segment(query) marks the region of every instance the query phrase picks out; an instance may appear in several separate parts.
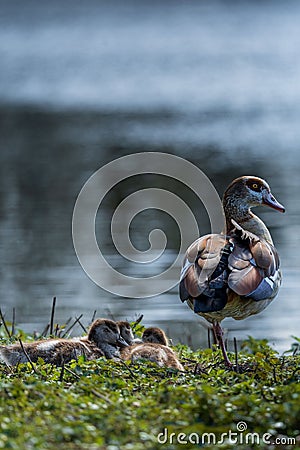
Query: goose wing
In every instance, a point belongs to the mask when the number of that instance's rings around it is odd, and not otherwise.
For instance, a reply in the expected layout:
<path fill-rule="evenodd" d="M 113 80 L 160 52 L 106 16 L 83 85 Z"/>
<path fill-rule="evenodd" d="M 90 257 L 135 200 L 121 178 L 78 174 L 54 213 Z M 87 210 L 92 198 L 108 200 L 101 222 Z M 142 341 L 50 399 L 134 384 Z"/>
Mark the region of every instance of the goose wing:
<path fill-rule="evenodd" d="M 228 239 L 222 235 L 215 234 L 204 236 L 195 241 L 188 249 L 185 256 L 181 273 L 180 286 L 180 297 L 182 301 L 189 300 L 193 303 L 194 312 L 203 312 L 216 311 L 222 309 L 226 303 L 226 292 L 228 273 L 228 257 L 230 253 L 230 245 Z"/>
<path fill-rule="evenodd" d="M 276 248 L 271 244 L 259 238 L 252 233 L 245 231 L 240 225 L 236 224 L 229 241 L 233 244 L 233 248 L 228 260 L 229 275 L 228 280 L 228 287 L 236 293 L 240 295 L 257 301 L 266 299 L 272 297 L 274 291 L 276 287 L 276 281 L 280 275 L 279 268 L 279 258 Z"/>
<path fill-rule="evenodd" d="M 203 313 L 221 310 L 226 306 L 230 290 L 243 297 L 252 299 L 257 301 L 271 298 L 278 287 L 276 281 L 279 274 L 279 259 L 276 249 L 270 244 L 253 234 L 246 231 L 238 225 L 229 236 L 215 234 L 203 236 L 194 242 L 188 249 L 185 256 L 180 281 L 180 297 L 182 301 L 188 300 L 196 313 Z"/>

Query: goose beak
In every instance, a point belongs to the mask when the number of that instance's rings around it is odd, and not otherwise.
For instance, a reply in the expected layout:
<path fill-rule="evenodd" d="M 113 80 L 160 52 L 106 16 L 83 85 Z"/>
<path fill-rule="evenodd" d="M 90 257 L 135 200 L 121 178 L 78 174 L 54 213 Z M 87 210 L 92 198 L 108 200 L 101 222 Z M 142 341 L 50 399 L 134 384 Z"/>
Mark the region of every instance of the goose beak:
<path fill-rule="evenodd" d="M 120 335 L 117 340 L 117 342 L 121 347 L 125 347 L 129 345 L 128 344 Z"/>
<path fill-rule="evenodd" d="M 285 207 L 279 203 L 271 193 L 272 192 L 268 192 L 264 195 L 263 200 L 263 204 L 270 207 L 283 213 L 285 212 Z"/>

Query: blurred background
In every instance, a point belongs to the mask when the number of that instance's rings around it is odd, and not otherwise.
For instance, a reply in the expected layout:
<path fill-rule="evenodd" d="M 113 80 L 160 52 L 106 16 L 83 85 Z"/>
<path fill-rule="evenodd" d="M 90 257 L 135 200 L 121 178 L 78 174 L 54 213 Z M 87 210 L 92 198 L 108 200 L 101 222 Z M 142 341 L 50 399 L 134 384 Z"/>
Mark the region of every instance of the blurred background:
<path fill-rule="evenodd" d="M 0 253 L 1 259 L 0 304 L 7 320 L 11 320 L 12 308 L 16 307 L 17 323 L 27 331 L 41 331 L 49 320 L 52 297 L 57 296 L 56 321 L 61 323 L 83 313 L 83 323 L 88 324 L 95 309 L 98 316 L 109 315 L 131 319 L 144 313 L 144 324 L 162 326 L 174 340 L 191 344 L 194 348 L 207 345 L 207 332 L 200 319 L 180 302 L 176 288 L 157 297 L 145 299 L 122 299 L 102 290 L 89 279 L 79 264 L 74 251 L 71 232 L 72 211 L 79 191 L 89 176 L 106 163 L 121 156 L 143 151 L 167 152 L 186 158 L 206 173 L 221 195 L 231 179 L 244 174 L 254 174 L 267 179 L 275 196 L 288 209 L 285 215 L 262 208 L 256 211 L 269 227 L 281 257 L 284 281 L 277 299 L 261 314 L 240 322 L 228 319 L 224 323 L 230 342 L 234 336 L 239 340 L 251 335 L 257 338 L 268 338 L 278 351 L 288 350 L 293 334 L 299 336 L 299 318 L 298 295 L 300 284 L 299 242 L 300 96 L 300 3 L 296 1 L 178 1 L 100 1 L 53 0 L 49 2 L 7 0 L 1 2 L 0 17 L 0 149 Z M 97 218 L 97 237 L 108 259 L 126 274 L 126 261 L 116 254 L 110 235 L 110 219 L 118 203 L 132 192 L 145 187 L 161 187 L 180 194 L 195 212 L 202 235 L 209 232 L 209 223 L 201 205 L 188 190 L 169 179 L 148 175 L 121 182 L 105 199 Z M 175 222 L 161 211 L 146 211 L 135 218 L 131 227 L 132 242 L 140 249 L 148 248 L 148 233 L 154 228 L 163 228 L 168 236 L 167 256 L 157 263 L 163 269 L 177 252 L 179 235 Z M 147 266 L 133 268 L 137 276 L 148 276 Z"/>

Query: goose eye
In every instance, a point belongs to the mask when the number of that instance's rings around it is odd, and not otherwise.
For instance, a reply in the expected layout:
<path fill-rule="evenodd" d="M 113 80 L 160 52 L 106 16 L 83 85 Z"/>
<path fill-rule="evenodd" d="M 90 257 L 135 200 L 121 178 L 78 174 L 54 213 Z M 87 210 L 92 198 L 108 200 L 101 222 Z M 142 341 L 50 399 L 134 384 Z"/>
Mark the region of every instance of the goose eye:
<path fill-rule="evenodd" d="M 260 192 L 260 187 L 258 183 L 252 183 L 251 187 L 253 190 L 258 192 L 259 190 Z"/>

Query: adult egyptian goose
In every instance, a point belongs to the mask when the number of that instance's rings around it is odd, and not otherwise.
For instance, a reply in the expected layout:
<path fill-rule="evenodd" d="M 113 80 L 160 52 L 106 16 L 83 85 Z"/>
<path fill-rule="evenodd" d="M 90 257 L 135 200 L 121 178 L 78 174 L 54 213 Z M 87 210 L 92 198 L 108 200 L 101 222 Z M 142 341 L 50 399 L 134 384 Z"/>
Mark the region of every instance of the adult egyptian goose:
<path fill-rule="evenodd" d="M 234 180 L 225 191 L 223 198 L 223 206 L 226 222 L 226 228 L 225 233 L 208 235 L 198 238 L 188 249 L 184 259 L 180 282 L 180 299 L 186 302 L 194 312 L 212 323 L 215 335 L 222 351 L 226 365 L 232 366 L 226 352 L 223 337 L 223 333 L 220 323 L 224 318 L 229 317 L 239 320 L 260 312 L 265 309 L 276 296 L 281 283 L 281 272 L 279 268 L 279 258 L 268 229 L 261 219 L 254 215 L 250 208 L 261 205 L 267 206 L 284 213 L 285 209 L 274 197 L 267 182 L 260 178 L 253 176 L 243 176 Z"/>
<path fill-rule="evenodd" d="M 121 357 L 125 360 L 131 360 L 134 362 L 140 359 L 147 359 L 155 363 L 161 367 L 167 367 L 174 368 L 181 371 L 185 370 L 179 361 L 174 351 L 168 347 L 168 341 L 164 332 L 159 328 L 153 327 L 145 330 L 142 336 L 142 343 L 133 345 L 122 350 L 121 351 Z"/>
<path fill-rule="evenodd" d="M 117 359 L 120 357 L 119 344 L 126 346 L 127 344 L 120 335 L 120 331 L 118 325 L 113 321 L 106 319 L 98 319 L 93 322 L 90 328 L 87 338 L 65 339 L 49 339 L 23 344 L 25 352 L 20 344 L 16 344 L 7 346 L 0 346 L 0 360 L 10 365 L 14 365 L 28 362 L 28 358 L 35 363 L 40 357 L 47 363 L 51 363 L 59 366 L 83 355 L 87 360 L 96 359 L 103 356 L 109 359 Z"/>

